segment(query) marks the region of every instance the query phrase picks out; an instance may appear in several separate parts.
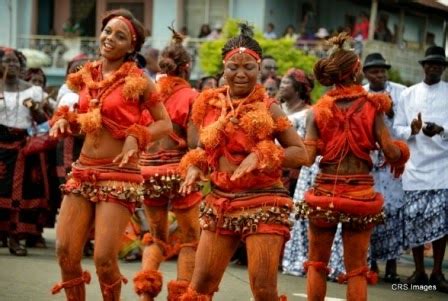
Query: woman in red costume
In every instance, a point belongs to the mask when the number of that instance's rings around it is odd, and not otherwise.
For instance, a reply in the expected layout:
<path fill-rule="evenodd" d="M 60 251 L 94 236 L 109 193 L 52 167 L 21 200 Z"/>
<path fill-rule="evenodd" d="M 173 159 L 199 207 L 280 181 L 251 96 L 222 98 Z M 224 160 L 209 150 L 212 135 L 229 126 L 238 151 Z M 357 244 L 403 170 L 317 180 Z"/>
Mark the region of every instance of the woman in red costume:
<path fill-rule="evenodd" d="M 62 282 L 54 286 L 52 292 L 57 293 L 64 288 L 68 300 L 85 300 L 85 284 L 90 282 L 90 274 L 81 268 L 82 249 L 90 230 L 94 225 L 95 236 L 94 260 L 104 300 L 120 300 L 121 282 L 126 280 L 120 273 L 117 260 L 121 237 L 137 203 L 143 199 L 143 181 L 136 157 L 139 151 L 145 149 L 147 144 L 168 134 L 172 129 L 169 117 L 163 105 L 159 101 L 154 85 L 135 64 L 132 57 L 140 48 L 144 40 L 143 27 L 128 10 L 115 10 L 107 13 L 102 20 L 102 29 L 99 39 L 101 58 L 97 61 L 87 64 L 79 71 L 69 76 L 67 82 L 70 89 L 79 93 L 79 104 L 78 113 L 70 112 L 68 107 L 62 107 L 55 113 L 51 135 L 56 136 L 81 132 L 86 135 L 79 159 L 74 163 L 68 180 L 62 189 L 65 195 L 60 211 L 57 228 L 57 254 L 62 273 Z M 155 121 L 148 127 L 148 110 Z"/>
<path fill-rule="evenodd" d="M 307 275 L 307 292 L 309 300 L 324 300 L 326 292 L 326 281 L 329 270 L 327 266 L 336 229 L 338 222 L 342 223 L 342 235 L 344 251 L 344 263 L 347 274 L 339 277 L 339 283 L 347 282 L 347 300 L 367 300 L 367 282 L 372 283 L 376 282 L 376 274 L 370 272 L 367 263 L 367 253 L 372 227 L 383 220 L 383 197 L 374 191 L 373 179 L 370 173 L 372 166 L 370 151 L 376 149 L 378 144 L 382 149 L 396 177 L 403 172 L 405 163 L 409 157 L 409 150 L 404 142 L 392 140 L 383 120 L 384 113 L 389 111 L 391 104 L 389 97 L 384 94 L 368 94 L 358 82 L 362 68 L 358 57 L 352 50 L 345 50 L 343 45 L 350 38 L 344 33 L 329 40 L 334 46 L 334 51 L 329 57 L 319 60 L 314 69 L 315 78 L 324 86 L 335 86 L 322 97 L 308 114 L 306 140 L 310 166 L 314 161 L 317 154 L 324 156 L 320 162 L 320 172 L 317 176 L 314 187 L 306 193 L 304 205 L 299 207 L 298 216 L 309 217 L 309 250 L 308 261 L 304 265 Z"/>
<path fill-rule="evenodd" d="M 198 93 L 192 89 L 187 81 L 189 76 L 191 57 L 182 45 L 183 36 L 173 30 L 173 43 L 163 50 L 159 63 L 162 74 L 167 75 L 160 78 L 157 83 L 160 98 L 167 110 L 173 124 L 173 132 L 169 135 L 150 145 L 140 159 L 141 166 L 146 188 L 144 206 L 150 227 L 150 234 L 146 234 L 142 242 L 148 244 L 144 251 L 141 270 L 134 279 L 135 289 L 138 294 L 143 296 L 143 300 L 152 300 L 160 293 L 162 286 L 162 275 L 158 270 L 160 264 L 169 253 L 168 236 L 168 208 L 175 213 L 180 232 L 181 247 L 178 259 L 177 279 L 168 283 L 168 300 L 178 300 L 181 294 L 186 291 L 193 272 L 196 246 L 199 238 L 199 203 L 202 197 L 200 192 L 196 191 L 184 196 L 179 193 L 180 176 L 178 170 L 178 166 L 181 158 L 188 150 L 188 145 L 195 147 L 197 138 L 191 136 L 191 131 L 188 131 L 188 124 L 191 106 L 196 98 Z"/>
<path fill-rule="evenodd" d="M 280 254 L 285 242 L 289 237 L 290 222 L 288 218 L 292 208 L 292 202 L 287 190 L 283 186 L 281 180 L 282 167 L 298 168 L 300 164 L 307 161 L 307 153 L 302 141 L 275 100 L 268 98 L 264 89 L 257 81 L 260 70 L 261 47 L 252 37 L 252 30 L 243 23 L 240 35 L 228 41 L 222 49 L 222 55 L 224 62 L 224 73 L 228 86 L 204 91 L 193 104 L 192 120 L 199 133 L 200 147 L 188 152 L 181 161 L 180 168 L 185 180 L 181 187 L 181 192 L 187 194 L 191 192 L 196 182 L 210 172 L 212 191 L 201 205 L 200 221 L 202 230 L 196 256 L 195 267 L 191 283 L 186 294 L 180 300 L 211 300 L 218 287 L 228 263 L 241 240 L 246 241 L 250 283 L 255 300 L 279 300 L 277 289 L 277 274 Z M 279 141 L 282 146 L 276 145 L 275 138 Z"/>

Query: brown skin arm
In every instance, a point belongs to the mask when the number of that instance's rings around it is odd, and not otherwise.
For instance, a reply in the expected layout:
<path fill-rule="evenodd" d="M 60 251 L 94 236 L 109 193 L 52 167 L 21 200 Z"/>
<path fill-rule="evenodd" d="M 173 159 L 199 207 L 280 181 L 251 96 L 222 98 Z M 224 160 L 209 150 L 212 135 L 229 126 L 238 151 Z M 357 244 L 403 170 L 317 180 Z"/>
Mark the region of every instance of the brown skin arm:
<path fill-rule="evenodd" d="M 199 146 L 199 132 L 195 124 L 190 119 L 188 123 L 187 132 L 187 144 L 189 149 L 193 149 Z"/>
<path fill-rule="evenodd" d="M 399 148 L 395 145 L 387 127 L 384 122 L 384 117 L 383 113 L 377 113 L 375 118 L 375 122 L 374 129 L 376 138 L 385 156 L 389 161 L 393 162 L 399 160 L 401 156 L 401 152 Z"/>
<path fill-rule="evenodd" d="M 315 161 L 317 154 L 317 147 L 316 143 L 306 143 L 309 142 L 317 142 L 317 141 L 319 137 L 318 129 L 316 125 L 313 110 L 309 110 L 307 113 L 306 126 L 305 145 L 308 155 L 308 161 L 304 163 L 304 165 L 310 167 Z"/>
<path fill-rule="evenodd" d="M 151 137 L 151 141 L 155 141 L 169 134 L 173 129 L 171 121 L 164 105 L 160 102 L 147 107 L 153 118 L 154 122 L 149 125 L 148 129 Z M 122 149 L 121 153 L 115 157 L 114 162 L 120 162 L 119 165 L 121 167 L 128 163 L 129 159 L 133 157 L 138 156 L 138 144 L 136 139 L 132 136 L 128 136 L 125 140 Z M 145 91 L 144 95 L 144 99 L 148 99 L 150 93 L 157 91 L 155 85 L 150 79 L 149 81 L 149 88 Z"/>
<path fill-rule="evenodd" d="M 160 102 L 147 107 L 154 121 L 148 128 L 153 141 L 157 140 L 164 136 L 169 135 L 170 132 L 172 132 L 173 128 L 169 115 L 164 105 Z M 144 95 L 144 99 L 148 99 L 151 93 L 156 93 L 156 86 L 152 80 L 148 79 L 150 84 L 149 83 L 149 88 L 145 91 Z"/>
<path fill-rule="evenodd" d="M 288 168 L 297 168 L 305 164 L 309 161 L 308 154 L 304 143 L 301 137 L 297 133 L 293 127 L 291 127 L 286 130 L 277 134 L 276 138 L 279 142 L 281 146 L 285 149 L 285 159 L 284 157 L 283 167 Z M 286 117 L 286 115 L 278 104 L 273 104 L 270 109 L 272 117 L 276 120 L 281 117 Z"/>

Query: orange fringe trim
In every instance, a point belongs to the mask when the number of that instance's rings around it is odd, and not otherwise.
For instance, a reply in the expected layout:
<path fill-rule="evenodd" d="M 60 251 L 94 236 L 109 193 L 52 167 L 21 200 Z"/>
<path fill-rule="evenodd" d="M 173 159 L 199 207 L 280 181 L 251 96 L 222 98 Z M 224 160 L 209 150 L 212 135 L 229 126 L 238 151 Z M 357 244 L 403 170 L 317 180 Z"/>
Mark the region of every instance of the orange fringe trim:
<path fill-rule="evenodd" d="M 282 132 L 292 127 L 292 123 L 291 122 L 286 115 L 281 117 L 277 118 L 275 122 L 276 122 L 275 127 L 275 131 L 278 132 Z"/>
<path fill-rule="evenodd" d="M 137 140 L 139 148 L 141 151 L 145 150 L 147 145 L 151 142 L 151 135 L 148 128 L 144 126 L 137 124 L 133 124 L 133 125 L 129 127 L 126 131 L 126 135 L 135 137 Z"/>
<path fill-rule="evenodd" d="M 206 154 L 205 150 L 204 150 L 200 148 L 196 148 L 196 149 L 191 150 L 186 154 L 184 155 L 179 164 L 178 171 L 184 179 L 186 175 L 189 167 L 191 166 L 195 166 L 201 170 L 205 173 L 207 172 L 208 166 Z"/>
<path fill-rule="evenodd" d="M 149 82 L 147 78 L 138 74 L 131 74 L 131 75 L 125 77 L 125 84 L 124 84 L 122 93 L 125 98 L 129 100 L 138 101 L 140 97 L 144 95 L 144 94 L 149 88 Z"/>
<path fill-rule="evenodd" d="M 91 276 L 89 272 L 88 271 L 84 271 L 81 277 L 76 278 L 63 282 L 61 282 L 53 286 L 51 290 L 52 294 L 56 294 L 60 292 L 63 288 L 69 288 L 83 284 L 89 284 L 91 280 Z"/>
<path fill-rule="evenodd" d="M 137 273 L 133 280 L 134 282 L 134 288 L 135 292 L 139 295 L 146 294 L 153 298 L 157 296 L 160 292 L 162 288 L 163 280 L 162 275 L 159 271 L 153 270 L 148 270 L 146 271 L 141 271 Z"/>
<path fill-rule="evenodd" d="M 95 90 L 102 89 L 106 89 L 115 83 L 124 78 L 125 82 L 123 86 L 123 95 L 127 100 L 134 101 L 138 100 L 149 88 L 149 84 L 148 79 L 143 76 L 141 71 L 134 62 L 126 62 L 121 65 L 119 69 L 115 71 L 112 75 L 103 80 L 99 81 L 93 80 L 93 74 L 99 74 L 99 67 L 100 63 L 97 61 L 95 62 L 90 62 L 85 64 L 82 69 L 75 73 L 69 75 L 66 82 L 68 87 L 73 91 L 77 92 L 81 91 L 86 86 L 88 90 L 95 89 Z"/>
<path fill-rule="evenodd" d="M 187 292 L 182 295 L 180 299 L 182 301 L 211 301 L 213 293 L 208 295 L 204 294 L 200 294 L 190 287 L 188 287 Z"/>
<path fill-rule="evenodd" d="M 362 97 L 366 97 L 368 94 L 361 85 L 354 85 L 349 87 L 337 87 L 331 90 L 324 95 L 318 101 L 313 107 L 313 111 L 315 115 L 315 118 L 321 120 L 323 125 L 324 124 L 333 117 L 333 107 L 336 101 L 343 99 L 354 99 Z"/>
<path fill-rule="evenodd" d="M 258 169 L 264 169 L 275 170 L 281 167 L 284 159 L 285 154 L 283 148 L 277 145 L 272 141 L 261 141 L 251 150 L 257 155 L 258 161 Z"/>
<path fill-rule="evenodd" d="M 406 142 L 399 140 L 394 140 L 393 143 L 400 149 L 401 155 L 399 159 L 395 161 L 391 162 L 392 161 L 387 161 L 387 163 L 393 167 L 404 167 L 407 161 L 409 160 L 410 156 L 410 151 L 408 146 L 406 143 Z"/>
<path fill-rule="evenodd" d="M 120 276 L 118 280 L 111 284 L 106 284 L 102 282 L 100 282 L 100 284 L 102 287 L 102 291 L 103 291 L 105 296 L 107 296 L 113 293 L 114 288 L 122 283 L 127 284 L 128 282 L 127 278 L 123 276 Z"/>
<path fill-rule="evenodd" d="M 225 124 L 225 120 L 223 118 L 219 118 L 219 119 L 205 127 L 200 129 L 200 141 L 204 146 L 207 149 L 213 149 L 217 147 L 223 141 L 224 135 L 223 128 Z"/>
<path fill-rule="evenodd" d="M 208 110 L 208 106 L 214 103 L 219 103 L 220 99 L 219 94 L 224 96 L 227 90 L 226 86 L 215 89 L 209 89 L 201 92 L 193 104 L 192 108 L 191 119 L 193 123 L 198 127 L 196 128 L 201 128 L 203 121 Z"/>
<path fill-rule="evenodd" d="M 222 109 L 224 103 L 228 112 L 229 110 L 227 102 L 222 100 L 227 98 L 227 86 L 226 86 L 215 89 L 209 89 L 201 93 L 195 101 L 193 105 L 192 110 L 191 118 L 194 124 L 199 128 L 201 128 L 204 119 L 209 110 L 215 108 Z M 244 100 L 244 104 L 243 106 L 253 110 L 254 106 L 250 106 L 259 103 L 264 103 L 264 107 L 266 107 L 266 96 L 265 91 L 262 85 L 258 84 L 255 87 L 253 92 Z M 233 105 L 238 107 L 238 101 L 232 100 L 235 102 Z"/>
<path fill-rule="evenodd" d="M 377 283 L 378 281 L 378 275 L 376 272 L 370 271 L 368 267 L 364 265 L 364 267 L 359 268 L 352 271 L 346 274 L 341 273 L 338 277 L 338 283 L 342 284 L 348 281 L 349 279 L 350 278 L 358 276 L 362 276 L 366 277 L 368 283 L 373 285 Z"/>
<path fill-rule="evenodd" d="M 160 93 L 161 99 L 163 102 L 167 100 L 175 91 L 181 88 L 186 87 L 190 88 L 191 86 L 187 81 L 180 77 L 170 76 L 166 76 L 161 78 L 157 81 L 157 89 Z"/>
<path fill-rule="evenodd" d="M 101 129 L 102 125 L 102 118 L 100 110 L 100 108 L 95 108 L 90 111 L 85 113 L 79 114 L 78 113 L 77 122 L 78 122 L 80 126 L 80 130 L 85 133 L 93 133 Z"/>
<path fill-rule="evenodd" d="M 372 103 L 376 108 L 378 113 L 379 112 L 385 113 L 389 112 L 392 106 L 392 102 L 390 97 L 388 94 L 382 93 L 369 93 L 367 97 L 368 101 Z"/>
<path fill-rule="evenodd" d="M 68 106 L 62 106 L 58 108 L 58 109 L 53 115 L 52 119 L 50 121 L 50 126 L 53 126 L 58 120 L 63 119 L 67 120 L 70 126 L 70 129 L 74 132 L 78 132 L 79 130 L 79 125 L 77 121 L 77 118 L 78 114 L 74 112 L 71 112 Z"/>
<path fill-rule="evenodd" d="M 277 300 L 282 301 L 287 301 L 288 300 L 286 295 L 282 295 L 278 297 L 280 298 Z"/>
<path fill-rule="evenodd" d="M 173 280 L 168 283 L 168 293 L 167 300 L 170 301 L 178 301 L 179 299 L 187 290 L 190 282 L 185 280 Z"/>
<path fill-rule="evenodd" d="M 84 83 L 82 76 L 83 73 L 82 72 L 83 68 L 80 69 L 80 70 L 75 73 L 73 73 L 69 74 L 67 78 L 66 83 L 69 89 L 75 92 L 79 92 L 81 90 Z"/>
<path fill-rule="evenodd" d="M 273 132 L 276 126 L 272 117 L 264 102 L 260 102 L 255 105 L 256 109 L 245 113 L 241 119 L 239 124 L 242 129 L 246 133 L 251 137 L 256 138 L 259 140 L 263 140 L 269 137 Z"/>

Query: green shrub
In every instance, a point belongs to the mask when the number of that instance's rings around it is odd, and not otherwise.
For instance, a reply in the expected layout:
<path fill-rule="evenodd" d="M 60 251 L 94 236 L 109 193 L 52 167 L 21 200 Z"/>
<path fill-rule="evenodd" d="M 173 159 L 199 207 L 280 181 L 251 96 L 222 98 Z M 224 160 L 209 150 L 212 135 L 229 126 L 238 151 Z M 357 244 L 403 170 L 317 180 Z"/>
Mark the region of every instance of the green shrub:
<path fill-rule="evenodd" d="M 260 44 L 263 50 L 263 55 L 270 55 L 276 59 L 278 67 L 278 75 L 284 75 L 289 68 L 299 68 L 303 70 L 307 73 L 312 74 L 314 65 L 317 61 L 316 57 L 306 54 L 295 46 L 293 40 L 289 39 L 268 40 L 264 38 L 261 31 L 255 29 L 254 37 Z M 227 40 L 239 34 L 238 20 L 233 19 L 229 19 L 224 26 L 221 39 L 210 41 L 206 41 L 201 44 L 199 50 L 199 54 L 200 66 L 203 73 L 207 75 L 215 75 L 222 72 L 223 67 L 221 54 L 221 50 Z M 316 82 L 312 95 L 314 101 L 323 94 L 324 88 Z"/>

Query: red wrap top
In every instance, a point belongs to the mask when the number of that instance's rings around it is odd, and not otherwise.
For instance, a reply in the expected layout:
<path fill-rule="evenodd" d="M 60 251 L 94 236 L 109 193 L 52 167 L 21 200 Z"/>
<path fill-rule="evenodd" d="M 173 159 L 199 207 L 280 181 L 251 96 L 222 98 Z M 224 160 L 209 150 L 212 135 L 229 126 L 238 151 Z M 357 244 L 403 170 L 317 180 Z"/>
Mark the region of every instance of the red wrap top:
<path fill-rule="evenodd" d="M 330 91 L 320 99 L 313 109 L 318 130 L 320 135 L 319 152 L 323 157 L 321 163 L 336 163 L 342 160 L 350 152 L 359 158 L 367 162 L 371 168 L 372 164 L 370 156 L 370 151 L 377 148 L 374 127 L 377 113 L 387 111 L 391 105 L 390 98 L 384 94 L 368 94 L 360 85 L 347 88 L 337 88 Z M 352 104 L 346 108 L 335 105 L 338 100 L 353 100 Z"/>

